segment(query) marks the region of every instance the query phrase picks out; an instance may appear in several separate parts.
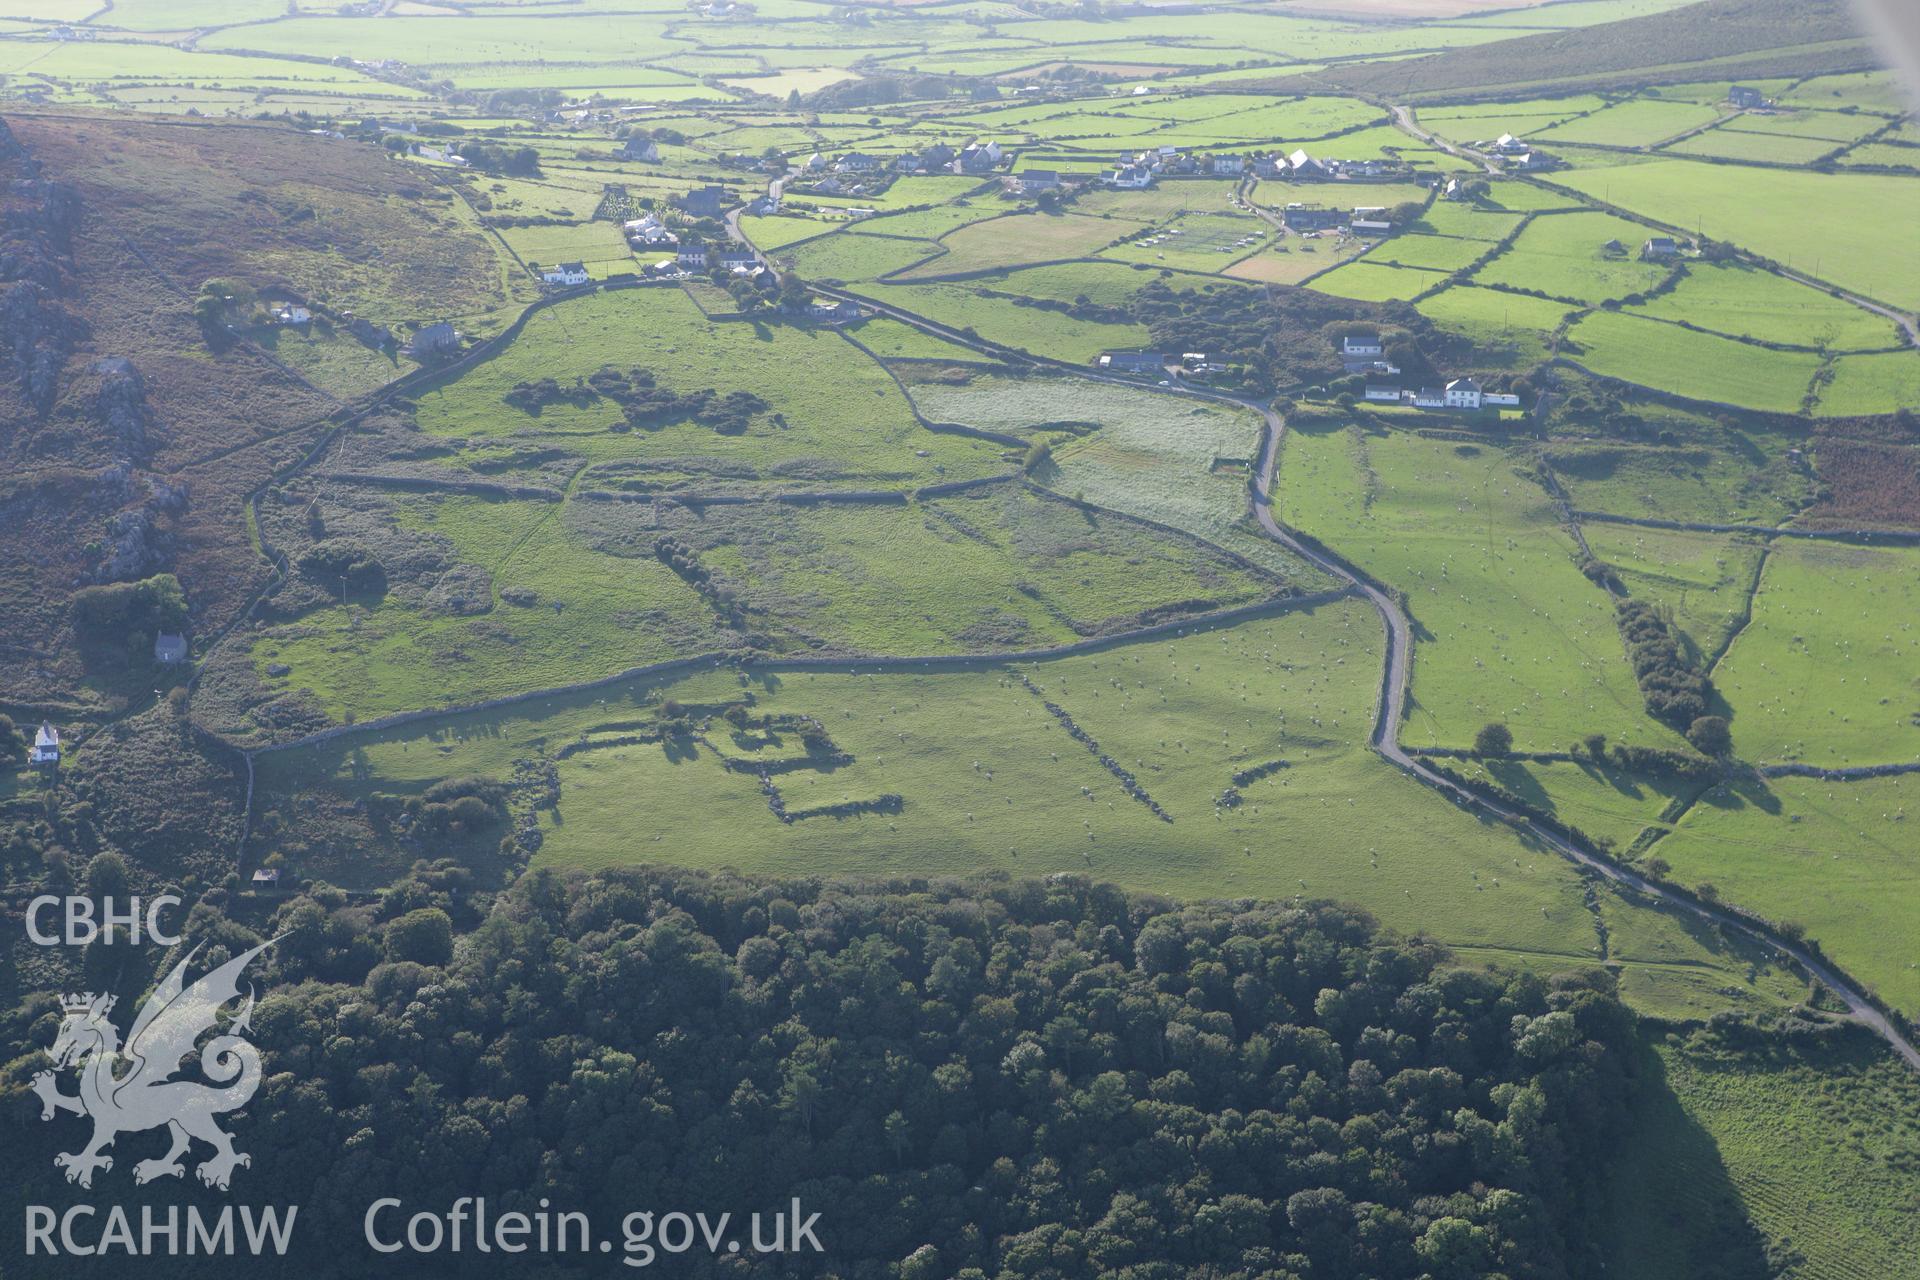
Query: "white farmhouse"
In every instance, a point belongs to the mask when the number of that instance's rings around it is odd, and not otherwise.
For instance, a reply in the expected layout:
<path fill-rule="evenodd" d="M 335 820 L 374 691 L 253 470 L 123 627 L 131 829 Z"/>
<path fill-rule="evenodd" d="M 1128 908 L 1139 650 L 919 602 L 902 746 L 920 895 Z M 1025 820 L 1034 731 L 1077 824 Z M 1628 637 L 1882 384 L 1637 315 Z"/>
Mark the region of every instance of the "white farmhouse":
<path fill-rule="evenodd" d="M 1445 389 L 1444 404 L 1446 408 L 1471 411 L 1481 409 L 1483 401 L 1483 394 L 1477 382 L 1470 377 L 1460 377 L 1446 384 Z"/>

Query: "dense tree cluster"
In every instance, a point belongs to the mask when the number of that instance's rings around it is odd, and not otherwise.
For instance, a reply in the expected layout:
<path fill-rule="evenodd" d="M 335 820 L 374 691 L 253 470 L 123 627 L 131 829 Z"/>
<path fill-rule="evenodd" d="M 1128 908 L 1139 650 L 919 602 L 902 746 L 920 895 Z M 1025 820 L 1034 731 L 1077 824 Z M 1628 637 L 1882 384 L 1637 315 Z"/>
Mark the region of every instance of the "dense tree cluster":
<path fill-rule="evenodd" d="M 1471 345 L 1441 333 L 1407 304 L 1359 302 L 1283 285 L 1260 290 L 1214 286 L 1199 289 L 1174 287 L 1156 278 L 1137 291 L 1128 303 L 1134 320 L 1147 326 L 1157 347 L 1170 352 L 1203 351 L 1213 359 L 1246 367 L 1252 388 L 1269 391 L 1289 386 L 1331 382 L 1346 373 L 1338 352 L 1338 336 L 1348 331 L 1381 333 L 1387 340 L 1388 356 L 1410 380 L 1430 377 L 1438 367 L 1461 365 L 1471 358 Z"/>
<path fill-rule="evenodd" d="M 516 383 L 503 397 L 506 403 L 536 417 L 549 405 L 563 403 L 582 408 L 604 399 L 621 407 L 622 423 L 615 429 L 653 428 L 689 418 L 724 435 L 744 434 L 754 416 L 769 411 L 769 404 L 749 391 L 739 390 L 722 393 L 708 387 L 683 394 L 659 385 L 651 371 L 639 367 L 624 371 L 608 366 L 566 386 L 551 378 Z"/>
<path fill-rule="evenodd" d="M 1629 598 L 1618 602 L 1616 619 L 1649 714 L 1685 732 L 1697 719 L 1708 715 L 1713 695 L 1711 685 L 1675 629 L 1654 605 L 1643 600 Z"/>
<path fill-rule="evenodd" d="M 269 1070 L 246 1120 L 249 1201 L 301 1203 L 307 1241 L 357 1241 L 366 1204 L 384 1194 L 442 1212 L 457 1196 L 485 1194 L 500 1213 L 544 1197 L 612 1221 L 633 1208 L 773 1209 L 796 1196 L 821 1215 L 822 1257 L 674 1259 L 678 1274 L 996 1277 L 1545 1278 L 1571 1275 L 1586 1250 L 1581 1209 L 1632 1094 L 1632 1019 L 1611 993 L 1588 983 L 1451 968 L 1438 948 L 1380 938 L 1363 917 L 1332 907 L 1167 906 L 1073 879 L 854 887 L 626 868 L 572 881 L 534 871 L 493 902 L 415 877 L 372 906 L 324 889 L 286 904 L 259 931 L 284 935 L 264 963 L 253 1031 Z M 202 907 L 188 928 L 214 962 L 257 936 Z M 18 1011 L 2 1030 L 45 1043 L 59 1014 L 51 995 Z M 356 1254 L 332 1245 L 305 1258 L 314 1277 L 347 1274 Z M 526 1274 L 527 1259 L 468 1255 L 462 1275 Z"/>

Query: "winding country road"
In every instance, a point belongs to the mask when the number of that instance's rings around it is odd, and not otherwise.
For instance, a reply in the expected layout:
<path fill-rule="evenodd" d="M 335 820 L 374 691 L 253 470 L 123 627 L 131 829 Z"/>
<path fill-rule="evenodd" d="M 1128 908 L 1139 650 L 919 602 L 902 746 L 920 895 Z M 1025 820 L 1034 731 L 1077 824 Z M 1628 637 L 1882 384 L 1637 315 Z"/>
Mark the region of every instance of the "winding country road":
<path fill-rule="evenodd" d="M 994 359 L 1055 368 L 1083 377 L 1158 393 L 1196 397 L 1238 405 L 1262 414 L 1264 425 L 1249 503 L 1264 533 L 1303 559 L 1355 588 L 1379 613 L 1387 637 L 1379 707 L 1370 743 L 1374 750 L 1409 776 L 1440 793 L 1461 808 L 1510 826 L 1590 873 L 1719 928 L 1735 931 L 1819 981 L 1847 1006 L 1849 1018 L 1881 1037 L 1913 1069 L 1920 1072 L 1920 1048 L 1850 980 L 1802 945 L 1779 936 L 1765 925 L 1729 910 L 1702 903 L 1533 822 L 1527 815 L 1449 780 L 1401 747 L 1399 739 L 1410 683 L 1413 646 L 1409 621 L 1396 598 L 1336 555 L 1305 542 L 1273 517 L 1270 496 L 1286 422 L 1271 406 L 1246 398 L 1177 383 L 1163 388 L 1004 348 L 894 306 L 838 288 L 814 285 L 815 292 L 853 301 L 868 309 Z M 744 240 L 735 221 L 729 227 Z"/>

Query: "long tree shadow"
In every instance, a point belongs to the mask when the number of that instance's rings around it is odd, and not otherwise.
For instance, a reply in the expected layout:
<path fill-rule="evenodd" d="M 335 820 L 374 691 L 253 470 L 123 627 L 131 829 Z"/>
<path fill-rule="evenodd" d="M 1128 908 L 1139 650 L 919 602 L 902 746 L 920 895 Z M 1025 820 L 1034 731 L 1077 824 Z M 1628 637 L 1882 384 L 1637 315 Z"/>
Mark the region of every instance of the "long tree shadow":
<path fill-rule="evenodd" d="M 1665 1061 L 1643 1040 L 1637 1064 L 1643 1086 L 1621 1135 L 1622 1147 L 1605 1180 L 1598 1227 L 1608 1276 L 1673 1275 L 1698 1280 L 1762 1280 L 1770 1275 L 1766 1240 L 1752 1223 L 1713 1136 L 1687 1112 L 1669 1079 Z"/>

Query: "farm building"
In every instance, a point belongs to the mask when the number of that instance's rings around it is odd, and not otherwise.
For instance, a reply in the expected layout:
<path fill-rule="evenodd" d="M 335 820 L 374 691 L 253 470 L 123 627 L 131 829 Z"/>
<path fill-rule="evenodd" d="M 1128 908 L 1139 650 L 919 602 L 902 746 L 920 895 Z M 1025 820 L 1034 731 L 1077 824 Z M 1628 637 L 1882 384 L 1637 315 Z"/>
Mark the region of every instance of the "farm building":
<path fill-rule="evenodd" d="M 280 868 L 260 868 L 253 872 L 250 879 L 253 885 L 265 887 L 277 885 L 280 878 Z"/>
<path fill-rule="evenodd" d="M 1411 403 L 1418 408 L 1447 408 L 1446 393 L 1439 387 L 1426 387 L 1412 392 Z"/>
<path fill-rule="evenodd" d="M 1602 252 L 1610 256 L 1621 256 L 1627 252 L 1625 245 L 1618 238 L 1609 240 L 1602 245 Z"/>
<path fill-rule="evenodd" d="M 1520 403 L 1520 398 L 1517 394 L 1488 392 L 1482 394 L 1481 401 L 1483 407 L 1508 408 L 1517 408 Z"/>
<path fill-rule="evenodd" d="M 1365 387 L 1364 394 L 1364 399 L 1369 402 L 1399 403 L 1402 398 L 1402 389 L 1396 385 L 1378 385 L 1370 384 Z"/>
<path fill-rule="evenodd" d="M 1366 237 L 1385 237 L 1391 233 L 1392 223 L 1383 220 L 1354 218 L 1351 223 L 1351 229 L 1355 235 Z"/>
<path fill-rule="evenodd" d="M 1643 244 L 1640 255 L 1643 260 L 1652 261 L 1668 259 L 1679 256 L 1680 249 L 1676 241 L 1666 236 L 1655 236 L 1650 238 Z"/>
<path fill-rule="evenodd" d="M 289 303 L 275 306 L 270 313 L 273 320 L 279 324 L 297 327 L 303 327 L 311 323 L 312 317 L 310 309 L 302 305 Z"/>
<path fill-rule="evenodd" d="M 58 730 L 49 723 L 43 721 L 36 734 L 29 758 L 32 763 L 38 765 L 58 764 L 60 758 L 60 742 Z"/>
<path fill-rule="evenodd" d="M 1340 226 L 1344 216 L 1339 210 L 1320 208 L 1289 207 L 1283 214 L 1283 220 L 1288 229 L 1297 232 L 1314 231 L 1331 229 Z"/>
<path fill-rule="evenodd" d="M 183 661 L 188 655 L 188 644 L 183 634 L 160 632 L 155 636 L 153 655 L 156 662 L 169 665 Z"/>
<path fill-rule="evenodd" d="M 1750 86 L 1734 85 L 1729 88 L 1727 101 L 1734 107 L 1742 110 L 1761 108 L 1767 104 L 1766 96 L 1759 90 Z"/>
<path fill-rule="evenodd" d="M 1097 367 L 1113 372 L 1136 373 L 1152 373 L 1164 371 L 1168 358 L 1162 353 L 1139 351 L 1108 351 L 1100 354 L 1094 362 Z"/>
<path fill-rule="evenodd" d="M 809 317 L 830 324 L 849 323 L 861 319 L 863 314 L 857 304 L 850 301 L 816 296 L 809 300 L 807 310 Z"/>
<path fill-rule="evenodd" d="M 435 322 L 417 330 L 408 348 L 410 354 L 417 358 L 453 352 L 459 347 L 459 335 L 451 324 L 446 322 Z"/>
<path fill-rule="evenodd" d="M 567 262 L 545 269 L 542 274 L 542 280 L 546 283 L 561 286 L 573 286 L 587 283 L 589 276 L 583 262 Z"/>
<path fill-rule="evenodd" d="M 1022 192 L 1033 192 L 1058 189 L 1061 184 L 1060 176 L 1057 171 L 1049 169 L 1027 169 L 1019 172 L 1016 177 Z"/>

